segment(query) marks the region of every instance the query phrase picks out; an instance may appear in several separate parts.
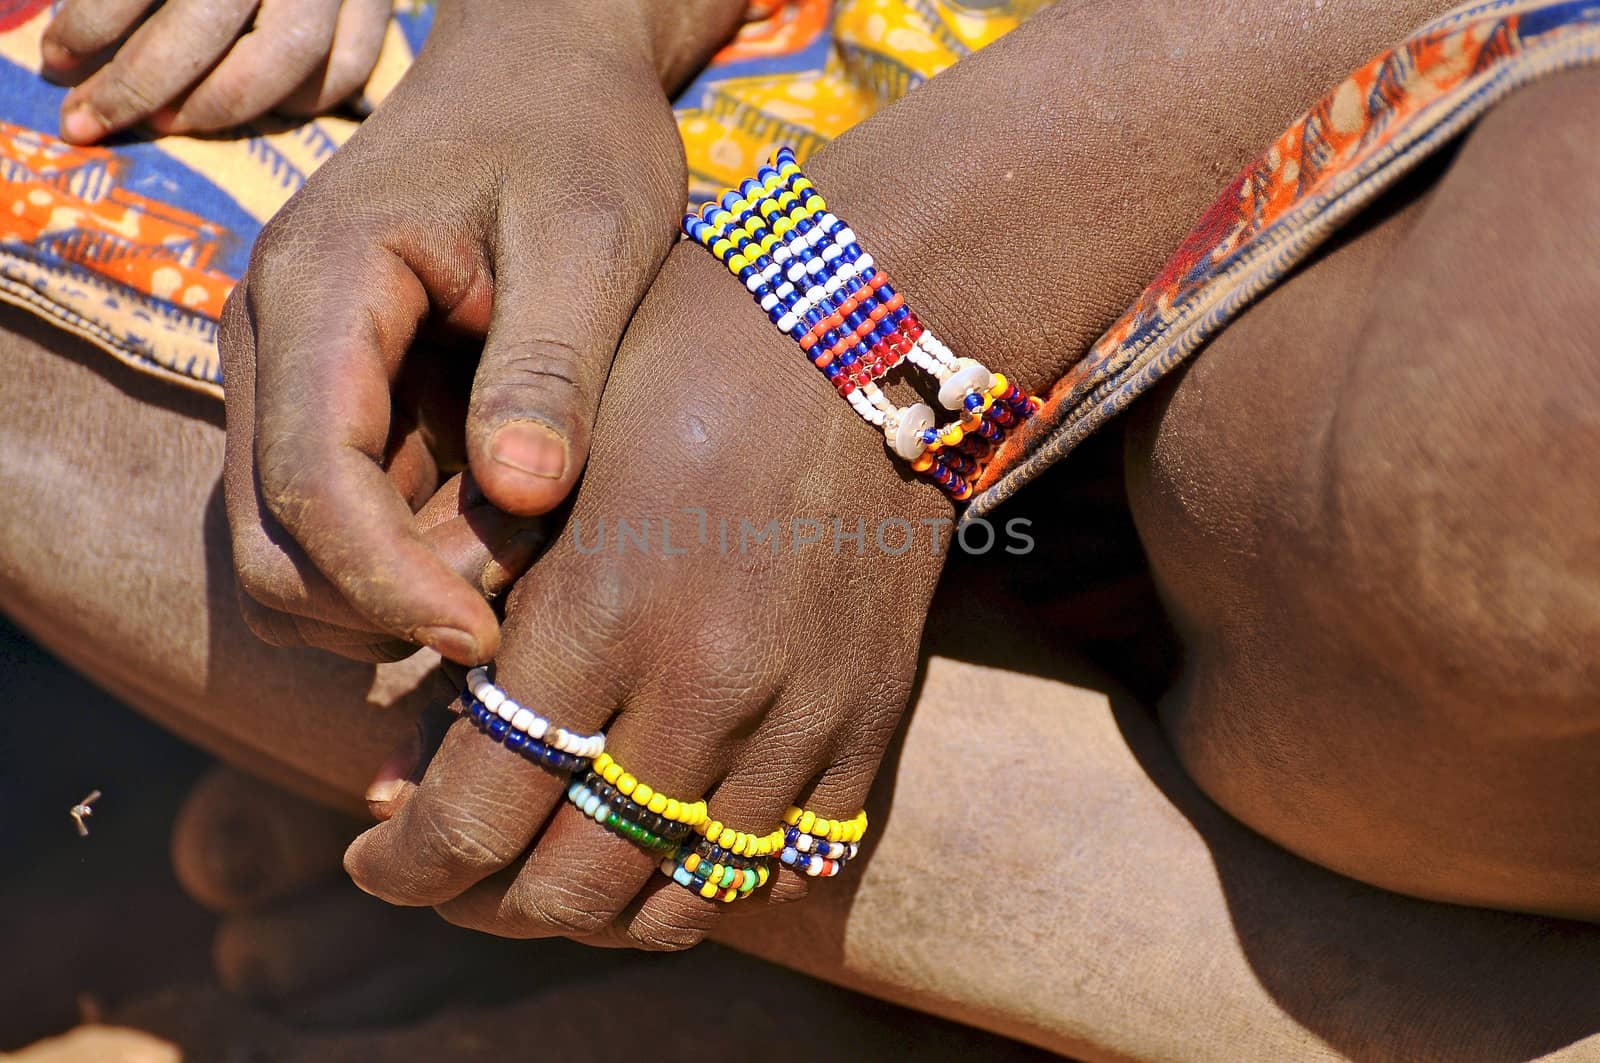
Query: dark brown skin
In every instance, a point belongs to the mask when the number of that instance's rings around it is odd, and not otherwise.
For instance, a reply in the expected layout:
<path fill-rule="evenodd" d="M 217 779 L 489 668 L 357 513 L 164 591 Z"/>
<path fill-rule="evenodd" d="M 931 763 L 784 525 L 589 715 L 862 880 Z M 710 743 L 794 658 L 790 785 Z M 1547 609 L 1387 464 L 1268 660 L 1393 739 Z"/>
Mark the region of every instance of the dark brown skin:
<path fill-rule="evenodd" d="M 392 9 L 388 0 L 65 0 L 41 41 L 41 63 L 48 76 L 77 86 L 62 102 L 61 136 L 70 142 L 88 144 L 145 120 L 159 134 L 221 131 L 274 110 L 292 114 L 315 114 L 338 105 L 362 89 L 377 62 Z"/>
<path fill-rule="evenodd" d="M 240 580 L 252 626 L 272 642 L 306 642 L 369 661 L 393 653 L 385 634 L 423 643 L 464 664 L 494 656 L 499 630 L 479 584 L 415 531 L 411 511 L 434 487 L 437 461 L 464 453 L 487 499 L 506 514 L 544 513 L 565 497 L 582 468 L 594 407 L 625 324 L 672 242 L 685 176 L 682 152 L 664 89 L 696 67 L 733 27 L 740 6 L 728 0 L 701 0 L 663 12 L 638 0 L 445 5 L 418 61 L 384 106 L 262 232 L 247 276 L 228 304 L 222 345 L 230 425 L 227 495 Z M 465 418 L 439 424 L 426 409 L 389 402 L 410 377 L 462 366 L 447 347 L 404 359 L 423 325 L 486 340 Z M 522 530 L 501 521 L 483 545 L 498 553 Z"/>
<path fill-rule="evenodd" d="M 1243 101 L 1229 94 L 1231 138 L 1216 130 L 1219 99 L 1195 94 L 1160 28 L 1059 7 L 839 141 L 810 166 L 819 184 L 953 345 L 1038 387 L 1058 373 L 1154 271 L 1182 227 L 1113 209 L 1161 200 L 1183 219 L 1195 216 L 1216 185 L 1171 181 L 1180 159 L 1231 173 L 1314 95 L 1280 76 L 1286 63 L 1322 87 L 1438 7 L 1384 8 L 1366 38 L 1332 51 L 1297 21 L 1267 83 Z M 943 552 L 918 548 L 899 557 L 722 555 L 708 548 L 670 557 L 614 549 L 586 556 L 567 534 L 557 541 L 512 593 L 498 677 L 513 694 L 570 728 L 608 727 L 613 753 L 659 790 L 682 795 L 710 793 L 714 817 L 746 828 L 767 823 L 797 797 L 826 814 L 848 815 L 858 806 L 908 690 L 920 627 Z M 676 252 L 634 320 L 602 404 L 592 467 L 575 500 L 572 523 L 594 530 L 604 518 L 658 521 L 691 504 L 759 525 L 774 517 L 928 518 L 952 515 L 935 492 L 905 479 L 780 337 L 774 337 L 715 263 L 688 245 Z M 596 829 L 559 801 L 562 784 L 459 725 L 399 813 L 352 846 L 346 864 L 360 886 L 400 904 L 430 904 L 468 926 L 517 937 L 560 933 L 672 949 L 699 941 L 721 912 L 662 882 L 646 855 Z M 1417 836 L 1402 828 L 1391 842 L 1364 834 L 1350 867 L 1370 869 L 1360 853 L 1381 852 L 1386 884 L 1455 899 L 1591 915 L 1598 911 L 1588 863 L 1597 843 L 1566 830 L 1537 833 L 1535 809 L 1585 797 L 1582 789 L 1536 772 L 1522 807 L 1497 828 L 1541 848 L 1534 867 L 1506 861 L 1490 881 L 1471 860 L 1411 875 Z M 1136 79 L 1166 105 L 1127 113 L 1120 85 L 1053 81 L 1064 48 L 1087 63 L 1115 53 L 1120 65 L 1103 76 Z M 1433 845 L 1462 852 L 1485 848 L 1468 832 L 1440 833 L 1468 793 L 1449 783 L 1470 766 L 1458 762 L 1431 780 L 1442 796 L 1428 814 Z M 1249 68 L 1231 41 L 1185 39 L 1184 56 L 1233 71 Z M 898 145 L 930 145 L 916 168 L 893 167 Z M 1582 748 L 1516 769 L 1594 763 Z M 779 903 L 803 892 L 799 878 L 784 874 L 769 896 Z M 1331 807 L 1358 825 L 1364 813 L 1351 791 Z M 1018 84 L 1035 88 L 1028 112 L 1009 107 Z M 1094 287 L 1075 298 L 1071 282 L 1092 262 Z M 1269 592 L 1290 602 L 1307 589 L 1285 582 Z M 993 277 L 1009 278 L 1004 300 L 990 299 Z M 1211 740 L 1251 748 L 1251 734 Z M 1338 13 L 1348 36 L 1367 24 Z"/>

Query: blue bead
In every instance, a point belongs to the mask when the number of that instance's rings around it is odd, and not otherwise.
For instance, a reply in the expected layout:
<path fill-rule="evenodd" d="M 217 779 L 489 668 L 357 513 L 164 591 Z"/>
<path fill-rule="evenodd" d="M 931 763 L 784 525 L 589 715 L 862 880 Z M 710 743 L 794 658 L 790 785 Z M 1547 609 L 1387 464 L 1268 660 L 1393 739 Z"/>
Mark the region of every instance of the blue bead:
<path fill-rule="evenodd" d="M 857 356 L 854 352 L 848 351 L 838 358 L 839 363 L 847 368 L 856 364 L 859 360 Z"/>
<path fill-rule="evenodd" d="M 791 309 L 798 305 L 802 297 L 798 290 L 792 290 L 789 294 L 781 298 L 781 300 L 784 306 Z"/>
<path fill-rule="evenodd" d="M 797 323 L 794 327 L 790 329 L 788 335 L 798 343 L 802 340 L 808 331 L 806 327 L 803 323 Z"/>
<path fill-rule="evenodd" d="M 525 733 L 519 730 L 513 729 L 506 734 L 504 741 L 505 746 L 514 751 L 520 751 L 529 739 Z"/>
<path fill-rule="evenodd" d="M 867 315 L 859 309 L 851 312 L 845 320 L 850 327 L 852 331 L 863 325 L 868 319 Z"/>
<path fill-rule="evenodd" d="M 733 205 L 737 202 L 740 197 L 737 191 L 730 189 L 723 194 L 719 201 L 721 207 L 725 210 L 732 211 Z"/>
<path fill-rule="evenodd" d="M 937 441 L 937 431 L 931 428 L 922 431 L 922 441 L 926 444 L 930 445 Z"/>
<path fill-rule="evenodd" d="M 844 372 L 837 363 L 833 363 L 825 367 L 823 371 L 829 380 L 834 380 Z"/>
<path fill-rule="evenodd" d="M 494 740 L 499 741 L 504 739 L 509 728 L 508 722 L 496 716 L 489 724 L 488 730 L 490 735 Z"/>
<path fill-rule="evenodd" d="M 900 308 L 892 312 L 886 320 L 892 319 L 897 324 L 903 322 L 910 312 L 908 306 L 902 305 Z"/>
<path fill-rule="evenodd" d="M 967 410 L 972 411 L 979 409 L 982 405 L 982 398 L 975 393 L 968 395 L 964 401 L 964 405 Z"/>
<path fill-rule="evenodd" d="M 742 196 L 747 199 L 751 198 L 759 194 L 761 190 L 761 185 L 754 179 L 748 178 L 739 185 L 739 191 Z"/>
<path fill-rule="evenodd" d="M 757 273 L 756 267 L 748 265 L 735 274 L 743 282 L 748 282 L 749 278 Z"/>
<path fill-rule="evenodd" d="M 818 309 L 814 307 L 805 313 L 804 319 L 808 325 L 814 326 L 820 323 L 823 319 L 825 315 Z"/>
<path fill-rule="evenodd" d="M 890 284 L 886 283 L 878 288 L 877 298 L 879 302 L 885 304 L 893 299 L 896 293 Z"/>

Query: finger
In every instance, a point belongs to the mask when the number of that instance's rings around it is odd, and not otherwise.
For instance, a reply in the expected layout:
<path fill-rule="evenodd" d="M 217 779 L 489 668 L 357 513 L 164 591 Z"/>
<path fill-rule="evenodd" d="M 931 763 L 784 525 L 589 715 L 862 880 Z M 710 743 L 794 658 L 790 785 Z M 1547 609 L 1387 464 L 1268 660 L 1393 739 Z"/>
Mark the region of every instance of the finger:
<path fill-rule="evenodd" d="M 739 831 L 760 836 L 779 828 L 785 811 L 800 800 L 834 755 L 833 722 L 839 715 L 786 695 L 755 734 L 738 746 L 727 777 L 718 784 L 708 803 L 714 820 Z M 802 899 L 807 892 L 808 878 L 782 869 L 776 855 L 766 860 L 772 876 L 766 887 L 734 902 L 709 900 L 661 875 L 601 934 L 611 944 L 645 949 L 684 948 L 700 942 L 727 915 Z"/>
<path fill-rule="evenodd" d="M 332 44 L 338 12 L 322 0 L 270 0 L 262 5 L 254 27 L 233 43 L 224 57 L 172 108 L 164 110 L 150 125 L 164 135 L 224 130 L 267 113 L 323 64 Z"/>
<path fill-rule="evenodd" d="M 154 0 L 68 0 L 60 8 L 44 32 L 41 42 L 41 60 L 46 72 L 58 78 L 82 73 L 81 66 L 124 37 L 151 6 Z"/>
<path fill-rule="evenodd" d="M 376 629 L 433 647 L 445 658 L 468 665 L 492 657 L 498 645 L 498 623 L 479 591 L 456 573 L 423 541 L 407 504 L 387 478 L 381 462 L 390 431 L 390 381 L 430 303 L 419 277 L 394 253 L 369 245 L 342 264 L 329 264 L 342 275 L 337 291 L 306 290 L 307 273 L 294 262 L 294 272 L 262 292 L 253 282 L 248 295 L 255 322 L 255 465 L 265 508 L 349 604 Z M 279 256 L 276 277 L 289 265 Z"/>
<path fill-rule="evenodd" d="M 195 83 L 217 62 L 247 23 L 255 7 L 253 0 L 169 0 L 134 31 L 109 61 L 63 99 L 61 131 L 63 139 L 75 144 L 89 144 L 146 118 Z"/>
<path fill-rule="evenodd" d="M 211 769 L 192 789 L 173 823 L 172 858 L 178 880 L 193 899 L 215 911 L 238 911 L 257 907 L 338 875 L 342 850 L 359 826 L 348 817 L 289 794 L 228 767 Z"/>
<path fill-rule="evenodd" d="M 345 867 L 359 887 L 393 903 L 440 905 L 506 866 L 527 848 L 566 791 L 568 776 L 550 771 L 477 729 L 472 720 L 462 719 L 453 725 L 418 786 L 395 815 L 357 838 L 345 855 Z M 543 590 L 513 602 L 508 612 L 515 638 L 495 667 L 494 684 L 534 712 L 560 726 L 587 734 L 599 729 L 626 694 L 622 678 L 628 671 L 586 642 L 594 635 L 570 613 L 559 621 L 532 625 L 523 611 L 529 602 L 554 603 L 553 591 Z"/>
<path fill-rule="evenodd" d="M 649 195 L 630 190 L 609 203 L 583 210 L 529 206 L 509 210 L 497 238 L 493 318 L 473 387 L 466 426 L 470 466 L 489 499 L 510 513 L 546 513 L 567 497 L 587 457 L 591 427 L 605 380 L 622 333 L 672 242 L 671 212 Z M 574 179 L 569 187 L 585 189 L 608 179 L 588 174 Z M 618 188 L 653 184 L 620 174 L 612 179 Z"/>
<path fill-rule="evenodd" d="M 450 921 L 503 936 L 532 937 L 559 935 L 585 940 L 604 933 L 642 890 L 658 877 L 660 862 L 673 848 L 651 851 L 612 832 L 570 802 L 563 803 L 511 884 L 495 883 L 440 907 L 440 914 Z M 723 776 L 735 751 L 737 736 L 748 733 L 769 708 L 764 684 L 739 682 L 725 686 L 710 682 L 694 689 L 666 689 L 628 704 L 608 732 L 607 749 L 641 783 L 683 801 L 700 800 Z M 629 945 L 653 949 L 683 949 L 699 941 L 710 924 L 697 917 L 676 924 L 644 925 Z"/>
<path fill-rule="evenodd" d="M 428 766 L 436 755 L 456 716 L 449 706 L 435 705 L 428 708 L 418 717 L 410 734 L 382 763 L 365 794 L 365 801 L 374 819 L 382 823 L 396 815 L 416 790 Z"/>
<path fill-rule="evenodd" d="M 332 46 L 324 61 L 276 108 L 284 113 L 310 116 L 327 111 L 353 96 L 364 87 L 378 60 L 392 11 L 392 0 L 346 0 L 339 9 Z"/>

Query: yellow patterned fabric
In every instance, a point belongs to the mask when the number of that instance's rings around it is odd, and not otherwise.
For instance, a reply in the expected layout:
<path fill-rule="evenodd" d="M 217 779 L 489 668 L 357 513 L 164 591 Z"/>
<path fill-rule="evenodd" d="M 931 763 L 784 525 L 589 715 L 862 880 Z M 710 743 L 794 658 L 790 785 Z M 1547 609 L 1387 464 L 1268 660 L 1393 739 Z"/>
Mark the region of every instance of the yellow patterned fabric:
<path fill-rule="evenodd" d="M 817 148 L 962 58 L 1010 31 L 1047 4 L 1048 0 L 805 0 L 763 4 L 752 3 L 752 19 L 699 80 L 681 95 L 677 114 L 689 161 L 691 202 L 701 201 L 753 174 L 779 145 L 790 144 L 802 162 Z"/>
<path fill-rule="evenodd" d="M 39 77 L 39 42 L 51 16 L 51 0 L 0 0 L 0 300 L 23 306 L 140 369 L 220 398 L 223 385 L 215 343 L 220 308 L 243 271 L 259 228 L 354 131 L 352 118 L 332 116 L 304 122 L 259 121 L 229 137 L 125 137 L 103 146 L 76 148 L 53 136 L 64 90 Z M 792 144 L 801 157 L 960 58 L 1012 29 L 1046 0 L 752 0 L 744 27 L 679 99 L 678 115 L 688 153 L 691 201 L 747 176 L 780 144 Z M 419 0 L 397 0 L 386 47 L 367 89 L 367 103 L 375 102 L 400 79 L 431 26 L 432 6 Z"/>

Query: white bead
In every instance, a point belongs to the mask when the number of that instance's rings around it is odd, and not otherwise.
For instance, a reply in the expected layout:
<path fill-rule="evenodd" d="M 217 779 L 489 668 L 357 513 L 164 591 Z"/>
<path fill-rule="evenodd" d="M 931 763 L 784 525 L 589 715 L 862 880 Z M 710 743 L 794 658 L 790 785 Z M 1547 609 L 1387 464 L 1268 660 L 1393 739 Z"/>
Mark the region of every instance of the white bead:
<path fill-rule="evenodd" d="M 782 316 L 777 323 L 777 328 L 782 332 L 787 333 L 793 330 L 799 320 L 793 311 Z"/>
<path fill-rule="evenodd" d="M 785 244 L 792 255 L 799 255 L 801 251 L 808 248 L 804 234 L 799 234 Z"/>
<path fill-rule="evenodd" d="M 526 733 L 532 738 L 542 740 L 548 729 L 549 725 L 549 721 L 536 715 L 534 720 L 528 728 Z"/>
<path fill-rule="evenodd" d="M 830 296 L 838 292 L 845 282 L 839 275 L 835 275 L 828 280 L 824 286 L 826 293 Z"/>
<path fill-rule="evenodd" d="M 785 298 L 796 290 L 794 285 L 787 281 L 785 281 L 775 289 L 775 294 L 780 300 Z"/>
<path fill-rule="evenodd" d="M 842 256 L 843 250 L 833 243 L 822 250 L 821 257 L 825 262 L 830 262 Z"/>
<path fill-rule="evenodd" d="M 496 711 L 500 718 L 509 722 L 522 707 L 510 698 L 505 698 Z"/>
<path fill-rule="evenodd" d="M 814 257 L 805 264 L 806 273 L 815 276 L 823 272 L 825 268 L 825 263 L 819 258 Z"/>
<path fill-rule="evenodd" d="M 856 263 L 858 270 L 863 271 L 874 266 L 875 262 L 871 255 L 867 253 L 862 253 L 857 260 Z"/>
<path fill-rule="evenodd" d="M 836 233 L 834 238 L 841 246 L 847 246 L 852 243 L 856 242 L 856 236 L 851 228 L 847 226 Z"/>
<path fill-rule="evenodd" d="M 805 235 L 805 239 L 808 245 L 814 248 L 818 244 L 827 236 L 826 232 L 821 226 L 813 226 Z"/>
<path fill-rule="evenodd" d="M 467 685 L 474 695 L 478 695 L 482 686 L 489 682 L 486 668 L 478 666 L 469 670 L 467 674 Z"/>
<path fill-rule="evenodd" d="M 780 267 L 776 263 L 772 263 L 762 271 L 760 275 L 764 281 L 769 281 L 777 276 L 780 271 Z"/>
<path fill-rule="evenodd" d="M 567 751 L 567 741 L 570 736 L 568 732 L 563 728 L 556 728 L 554 732 L 544 740 L 549 744 L 562 751 Z"/>
<path fill-rule="evenodd" d="M 762 285 L 763 281 L 761 277 L 757 274 L 752 274 L 745 282 L 748 289 L 753 292 Z"/>
<path fill-rule="evenodd" d="M 484 687 L 478 696 L 480 701 L 491 711 L 496 711 L 503 702 L 508 699 L 503 690 L 491 684 Z"/>
<path fill-rule="evenodd" d="M 993 385 L 993 376 L 985 367 L 978 363 L 963 359 L 967 363 L 945 379 L 939 390 L 938 397 L 940 404 L 951 410 L 958 410 L 962 408 L 965 397 L 972 392 L 986 390 Z"/>
<path fill-rule="evenodd" d="M 835 214 L 830 211 L 825 211 L 817 220 L 819 226 L 826 231 L 831 230 L 839 220 Z"/>
<path fill-rule="evenodd" d="M 772 253 L 772 259 L 775 265 L 780 267 L 792 256 L 787 247 L 779 245 Z"/>
<path fill-rule="evenodd" d="M 792 281 L 799 281 L 806 276 L 806 264 L 797 260 L 786 270 L 786 276 Z"/>
<path fill-rule="evenodd" d="M 762 310 L 770 312 L 779 302 L 778 297 L 774 294 L 769 293 L 768 295 L 761 298 L 758 303 Z"/>
<path fill-rule="evenodd" d="M 917 403 L 906 408 L 901 412 L 891 445 L 897 455 L 908 462 L 914 460 L 925 451 L 926 445 L 920 435 L 935 424 L 934 410 L 925 403 Z"/>
<path fill-rule="evenodd" d="M 526 733 L 537 718 L 536 714 L 526 708 L 522 708 L 511 718 L 511 726 L 518 730 Z"/>
<path fill-rule="evenodd" d="M 815 284 L 807 288 L 804 296 L 812 305 L 816 305 L 828 294 L 824 286 Z"/>
<path fill-rule="evenodd" d="M 855 278 L 857 271 L 857 267 L 851 263 L 843 263 L 837 269 L 835 275 L 842 281 L 848 281 Z"/>

